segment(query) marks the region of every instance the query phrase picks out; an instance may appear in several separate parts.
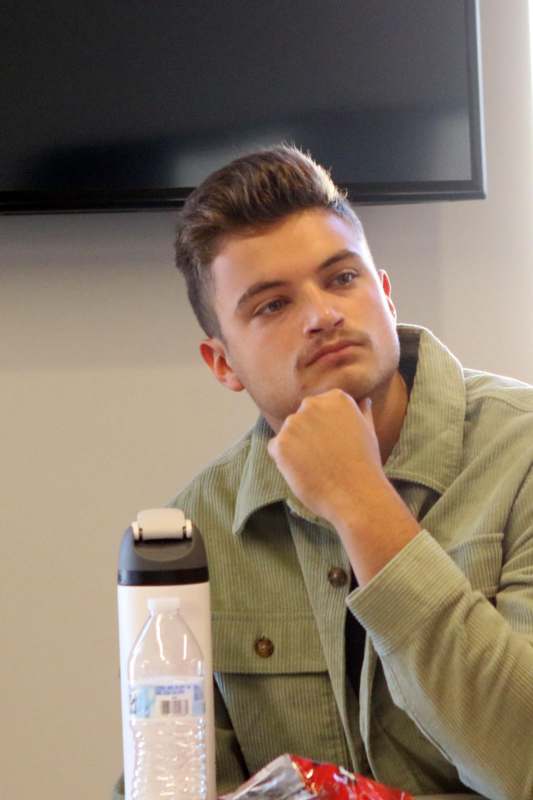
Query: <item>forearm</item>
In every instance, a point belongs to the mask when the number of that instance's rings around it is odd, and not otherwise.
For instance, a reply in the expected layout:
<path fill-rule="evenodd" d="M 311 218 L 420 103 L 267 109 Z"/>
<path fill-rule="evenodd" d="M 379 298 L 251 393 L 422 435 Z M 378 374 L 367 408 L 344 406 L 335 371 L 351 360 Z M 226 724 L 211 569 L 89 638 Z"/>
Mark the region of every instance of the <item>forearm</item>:
<path fill-rule="evenodd" d="M 356 509 L 349 505 L 341 506 L 333 523 L 350 561 L 359 586 L 364 586 L 420 532 L 421 526 L 384 475 L 370 470 L 367 480 L 366 505 L 363 510 L 359 505 Z"/>

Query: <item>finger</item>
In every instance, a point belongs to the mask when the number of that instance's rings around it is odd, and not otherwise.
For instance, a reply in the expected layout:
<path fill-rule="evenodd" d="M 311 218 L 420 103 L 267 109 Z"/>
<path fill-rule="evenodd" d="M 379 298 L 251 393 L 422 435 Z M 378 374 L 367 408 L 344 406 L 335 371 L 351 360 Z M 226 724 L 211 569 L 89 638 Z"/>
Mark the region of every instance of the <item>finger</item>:
<path fill-rule="evenodd" d="M 371 398 L 367 397 L 360 401 L 358 405 L 364 417 L 368 424 L 370 424 L 373 429 L 374 423 L 372 409 L 372 402 Z"/>

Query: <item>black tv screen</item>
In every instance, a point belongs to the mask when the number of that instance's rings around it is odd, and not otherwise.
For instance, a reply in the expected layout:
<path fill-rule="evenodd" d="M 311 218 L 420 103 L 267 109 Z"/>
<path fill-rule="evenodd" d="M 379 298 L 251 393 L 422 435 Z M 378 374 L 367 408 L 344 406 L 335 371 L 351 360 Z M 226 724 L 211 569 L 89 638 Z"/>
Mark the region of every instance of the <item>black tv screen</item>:
<path fill-rule="evenodd" d="M 89 3 L 74 3 L 70 0 L 6 0 L 2 9 L 2 133 L 0 139 L 0 209 L 5 213 L 177 207 L 208 173 L 244 152 L 281 141 L 297 144 L 326 166 L 354 203 L 438 200 L 484 197 L 484 184 L 478 8 L 476 0 L 93 0 Z"/>

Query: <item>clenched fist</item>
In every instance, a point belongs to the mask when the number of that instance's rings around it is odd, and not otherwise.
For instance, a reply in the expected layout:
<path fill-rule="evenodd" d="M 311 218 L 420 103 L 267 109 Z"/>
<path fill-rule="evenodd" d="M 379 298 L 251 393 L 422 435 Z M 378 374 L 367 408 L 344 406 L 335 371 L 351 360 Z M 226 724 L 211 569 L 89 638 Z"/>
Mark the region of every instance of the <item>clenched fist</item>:
<path fill-rule="evenodd" d="M 296 497 L 310 510 L 332 524 L 340 535 L 360 584 L 368 580 L 419 531 L 420 527 L 386 477 L 382 467 L 379 445 L 374 427 L 370 399 L 356 403 L 351 396 L 338 388 L 304 399 L 296 412 L 287 417 L 278 433 L 268 444 L 268 451 Z"/>

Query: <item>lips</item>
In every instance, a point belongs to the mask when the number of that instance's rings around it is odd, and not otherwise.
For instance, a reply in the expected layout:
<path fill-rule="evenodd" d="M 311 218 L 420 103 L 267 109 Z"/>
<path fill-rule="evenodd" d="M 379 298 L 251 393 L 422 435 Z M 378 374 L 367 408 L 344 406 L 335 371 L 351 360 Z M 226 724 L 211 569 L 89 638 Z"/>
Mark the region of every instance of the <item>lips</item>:
<path fill-rule="evenodd" d="M 345 340 L 328 345 L 323 347 L 314 353 L 308 361 L 307 360 L 306 366 L 310 366 L 322 357 L 331 353 L 335 353 L 351 346 L 356 346 L 358 342 L 350 340 Z"/>

